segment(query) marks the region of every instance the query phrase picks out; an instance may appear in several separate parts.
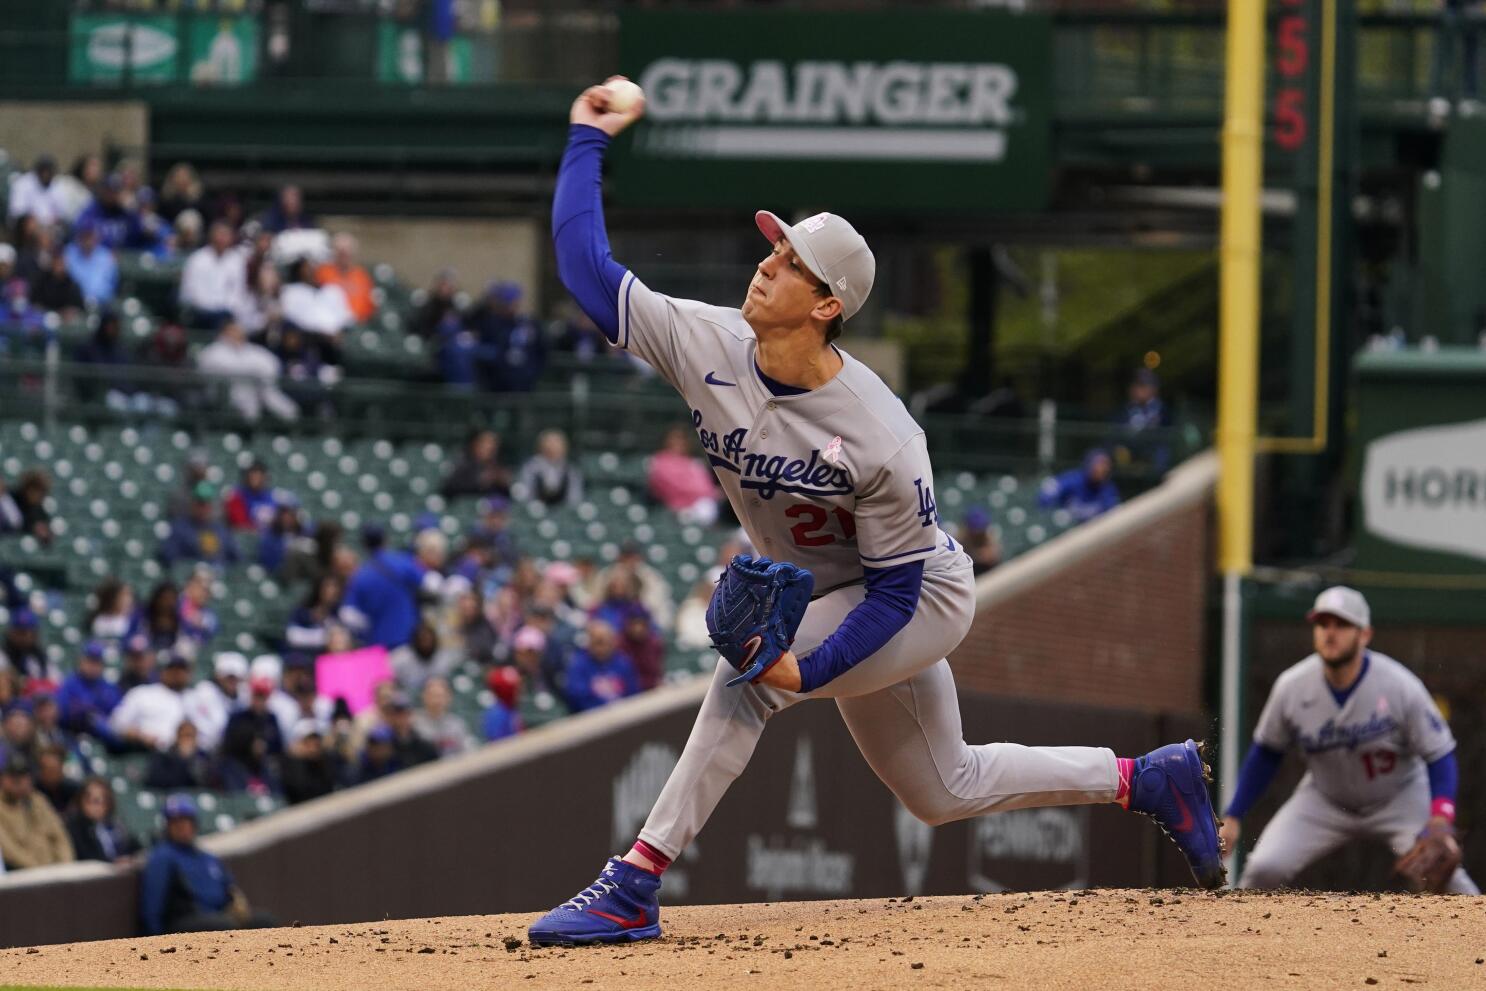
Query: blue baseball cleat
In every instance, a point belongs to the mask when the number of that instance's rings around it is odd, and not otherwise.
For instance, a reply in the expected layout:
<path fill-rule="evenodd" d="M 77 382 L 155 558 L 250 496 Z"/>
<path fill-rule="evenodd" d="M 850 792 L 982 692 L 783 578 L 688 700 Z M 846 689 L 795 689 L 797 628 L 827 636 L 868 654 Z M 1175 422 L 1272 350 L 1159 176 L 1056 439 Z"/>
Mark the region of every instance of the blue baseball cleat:
<path fill-rule="evenodd" d="M 1175 842 L 1185 857 L 1199 886 L 1210 889 L 1222 886 L 1226 881 L 1216 819 L 1207 786 L 1207 769 L 1197 744 L 1190 738 L 1183 743 L 1164 746 L 1136 760 L 1132 773 L 1129 810 L 1152 817 Z"/>
<path fill-rule="evenodd" d="M 573 898 L 544 915 L 529 928 L 528 934 L 531 945 L 581 945 L 635 941 L 660 936 L 658 893 L 661 877 L 612 856 L 596 881 Z"/>

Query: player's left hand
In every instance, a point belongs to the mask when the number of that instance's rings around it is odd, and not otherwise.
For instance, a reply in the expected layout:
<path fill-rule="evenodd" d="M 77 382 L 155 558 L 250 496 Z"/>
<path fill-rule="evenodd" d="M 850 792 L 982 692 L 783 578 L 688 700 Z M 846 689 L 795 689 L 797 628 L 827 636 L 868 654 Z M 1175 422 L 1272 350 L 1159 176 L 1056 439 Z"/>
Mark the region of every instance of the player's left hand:
<path fill-rule="evenodd" d="M 792 651 L 785 651 L 777 662 L 756 679 L 756 683 L 792 692 L 799 692 L 802 686 L 802 680 L 798 660 Z"/>

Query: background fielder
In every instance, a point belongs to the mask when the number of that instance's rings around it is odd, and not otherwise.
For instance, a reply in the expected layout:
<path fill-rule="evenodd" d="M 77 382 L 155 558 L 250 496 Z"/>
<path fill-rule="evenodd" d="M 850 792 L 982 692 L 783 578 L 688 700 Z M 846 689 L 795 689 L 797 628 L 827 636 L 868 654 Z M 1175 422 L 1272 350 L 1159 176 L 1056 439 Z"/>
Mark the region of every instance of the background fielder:
<path fill-rule="evenodd" d="M 911 812 L 930 823 L 1031 806 L 1117 801 L 1166 824 L 1204 885 L 1221 883 L 1222 869 L 1202 764 L 1191 740 L 1131 761 L 1100 747 L 1030 748 L 1013 744 L 965 745 L 952 675 L 945 657 L 966 635 L 974 612 L 974 584 L 969 557 L 940 527 L 925 437 L 899 400 L 876 375 L 832 343 L 871 290 L 876 264 L 864 238 L 842 218 L 824 212 L 793 226 L 762 210 L 755 222 L 774 250 L 758 265 L 740 310 L 674 299 L 655 292 L 612 259 L 603 223 L 600 170 L 608 140 L 640 115 L 606 111 L 608 89 L 594 86 L 577 99 L 552 209 L 554 236 L 562 281 L 611 340 L 646 360 L 686 399 L 701 444 L 754 548 L 812 571 L 816 590 L 790 650 L 751 683 L 728 687 L 736 671 L 721 660 L 689 741 L 631 851 L 609 862 L 595 883 L 536 922 L 529 932 L 534 944 L 608 941 L 659 936 L 659 876 L 698 833 L 733 780 L 744 770 L 771 715 L 805 698 L 833 698 L 868 763 Z"/>
<path fill-rule="evenodd" d="M 1404 854 L 1434 818 L 1453 824 L 1458 773 L 1453 735 L 1421 680 L 1397 661 L 1371 649 L 1370 608 L 1360 591 L 1338 585 L 1321 592 L 1310 612 L 1315 652 L 1279 675 L 1261 714 L 1222 828 L 1226 849 L 1235 849 L 1241 820 L 1267 789 L 1287 750 L 1298 748 L 1307 769 L 1295 792 L 1266 826 L 1246 863 L 1239 886 L 1261 888 L 1283 886 L 1308 865 L 1351 839 L 1374 838 L 1387 841 L 1396 856 Z M 1449 892 L 1480 894 L 1462 867 L 1450 875 Z"/>

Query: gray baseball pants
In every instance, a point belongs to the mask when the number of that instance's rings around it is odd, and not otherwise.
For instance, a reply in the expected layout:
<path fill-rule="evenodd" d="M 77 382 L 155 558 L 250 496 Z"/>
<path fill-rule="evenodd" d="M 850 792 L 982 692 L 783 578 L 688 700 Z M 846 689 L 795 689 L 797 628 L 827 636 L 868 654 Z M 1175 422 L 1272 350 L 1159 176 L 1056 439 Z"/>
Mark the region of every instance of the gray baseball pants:
<path fill-rule="evenodd" d="M 1305 775 L 1293 794 L 1267 824 L 1244 866 L 1239 888 L 1271 888 L 1283 886 L 1307 866 L 1352 839 L 1370 837 L 1386 841 L 1396 857 L 1408 851 L 1428 821 L 1431 801 L 1427 776 L 1416 772 L 1392 799 L 1369 811 L 1360 813 L 1347 811 L 1327 798 L 1315 787 L 1309 774 Z M 1480 890 L 1463 868 L 1456 869 L 1446 888 L 1451 893 L 1479 895 Z"/>
<path fill-rule="evenodd" d="M 926 572 L 916 615 L 884 648 L 811 694 L 798 694 L 753 684 L 725 687 L 736 671 L 721 658 L 688 742 L 640 834 L 641 840 L 673 859 L 696 837 L 730 784 L 746 766 L 770 716 L 806 698 L 834 698 L 851 735 L 872 769 L 912 814 L 932 825 L 988 813 L 1023 808 L 1114 801 L 1118 780 L 1115 756 L 1109 749 L 1082 747 L 1028 747 L 1004 742 L 974 746 L 965 744 L 953 676 L 945 657 L 965 637 L 974 613 L 974 582 L 969 562 L 944 572 Z M 858 584 L 832 591 L 811 603 L 797 633 L 794 651 L 801 656 L 819 645 L 866 595 Z"/>

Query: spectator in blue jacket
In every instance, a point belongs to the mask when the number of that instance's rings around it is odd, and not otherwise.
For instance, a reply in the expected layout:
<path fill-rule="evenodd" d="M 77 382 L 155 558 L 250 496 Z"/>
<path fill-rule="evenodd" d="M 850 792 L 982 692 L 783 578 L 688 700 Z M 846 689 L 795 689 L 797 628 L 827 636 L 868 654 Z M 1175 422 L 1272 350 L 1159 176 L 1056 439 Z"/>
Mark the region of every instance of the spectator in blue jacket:
<path fill-rule="evenodd" d="M 483 300 L 466 317 L 470 328 L 478 338 L 480 346 L 477 363 L 481 385 L 487 390 L 500 392 L 531 391 L 544 368 L 546 359 L 546 343 L 540 328 L 532 318 L 519 310 L 524 290 L 515 282 L 495 282 L 489 286 Z"/>
<path fill-rule="evenodd" d="M 96 229 L 101 243 L 106 249 L 118 250 L 129 246 L 131 232 L 137 225 L 136 217 L 122 202 L 123 180 L 118 174 L 111 174 L 101 184 L 94 199 L 79 215 L 75 224 L 76 228 L 91 227 Z"/>
<path fill-rule="evenodd" d="M 121 690 L 104 676 L 104 662 L 107 650 L 104 644 L 96 640 L 85 643 L 79 657 L 76 671 L 64 680 L 57 694 L 57 699 L 63 727 L 75 734 L 87 734 L 97 739 L 110 749 L 118 749 L 119 740 L 108 724 L 108 717 L 118 705 L 122 697 Z"/>
<path fill-rule="evenodd" d="M 168 797 L 164 806 L 165 838 L 150 851 L 140 882 L 141 921 L 145 935 L 270 927 L 276 924 L 271 914 L 253 909 L 223 862 L 197 845 L 197 808 L 189 795 L 178 794 Z"/>
<path fill-rule="evenodd" d="M 631 660 L 618 650 L 618 635 L 613 626 L 603 620 L 593 619 L 587 625 L 587 644 L 575 651 L 569 661 L 565 683 L 567 702 L 573 713 L 600 707 L 618 699 L 635 694 L 640 690 L 638 677 Z"/>
<path fill-rule="evenodd" d="M 1088 451 L 1081 467 L 1063 473 L 1044 482 L 1039 497 L 1039 504 L 1044 508 L 1060 508 L 1068 510 L 1077 522 L 1087 521 L 1117 506 L 1120 502 L 1120 495 L 1111 478 L 1112 462 L 1107 452 L 1098 448 Z"/>
<path fill-rule="evenodd" d="M 67 272 L 80 288 L 85 301 L 91 305 L 106 305 L 115 299 L 119 275 L 117 263 L 112 252 L 101 243 L 97 227 L 90 223 L 82 223 L 75 229 L 75 239 L 64 251 Z"/>
<path fill-rule="evenodd" d="M 215 502 L 217 493 L 212 483 L 203 481 L 194 488 L 186 516 L 171 521 L 169 535 L 159 548 L 158 557 L 168 567 L 179 561 L 200 562 L 211 564 L 232 564 L 238 561 L 238 553 L 234 539 L 224 524 L 218 519 Z"/>
<path fill-rule="evenodd" d="M 423 530 L 415 539 L 414 553 L 385 548 L 385 531 L 378 526 L 370 525 L 363 530 L 363 539 L 367 552 L 367 559 L 352 575 L 347 587 L 340 617 L 362 643 L 394 648 L 409 642 L 419 619 L 419 601 L 424 592 L 436 590 L 447 549 L 447 540 L 439 530 Z"/>

